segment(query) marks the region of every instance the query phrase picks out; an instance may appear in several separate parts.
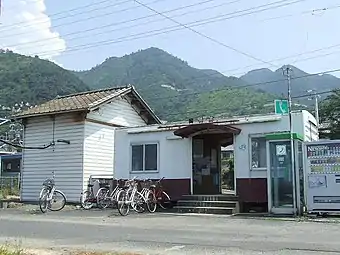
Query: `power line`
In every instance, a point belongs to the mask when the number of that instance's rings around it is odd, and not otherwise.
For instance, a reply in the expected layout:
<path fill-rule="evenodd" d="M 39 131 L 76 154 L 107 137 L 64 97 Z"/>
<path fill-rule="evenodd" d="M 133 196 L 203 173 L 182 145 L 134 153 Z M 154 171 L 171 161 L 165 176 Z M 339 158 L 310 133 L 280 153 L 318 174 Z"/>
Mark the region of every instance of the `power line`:
<path fill-rule="evenodd" d="M 67 22 L 53 26 L 53 28 L 62 27 L 62 26 L 71 25 L 85 21 L 96 19 L 111 15 L 115 13 L 119 13 L 127 11 L 138 8 L 141 8 L 138 6 L 134 6 L 136 7 L 130 7 L 120 10 L 109 12 L 104 14 L 84 18 L 69 22 Z M 106 8 L 99 8 L 95 9 L 85 12 L 79 13 L 82 14 L 89 12 L 93 12 L 95 10 L 105 9 L 109 7 L 116 6 L 123 3 L 127 3 L 131 1 L 129 0 L 125 0 L 125 1 L 106 6 L 104 7 Z M 21 35 L 28 34 L 32 32 L 30 31 L 27 31 L 23 32 L 6 35 L 4 37 L 0 37 L 0 39 L 2 38 L 6 38 Z M 20 28 L 28 27 L 39 24 L 46 23 L 46 21 L 44 22 L 36 23 L 32 24 L 30 23 L 23 26 L 20 26 Z M 168 0 L 156 0 L 148 4 L 153 4 L 159 2 L 166 1 Z M 80 14 L 76 14 L 72 15 L 67 15 L 69 16 L 62 18 L 58 18 L 61 19 L 77 16 Z M 57 20 L 59 19 L 53 19 L 55 20 L 53 21 Z"/>
<path fill-rule="evenodd" d="M 253 10 L 268 6 L 275 5 L 275 4 L 285 2 L 291 0 L 280 0 L 282 1 L 273 2 L 268 4 L 264 4 L 259 6 L 253 7 L 246 9 L 238 11 L 233 11 L 233 12 L 221 15 L 218 15 L 212 18 L 200 20 L 199 20 L 195 22 L 202 21 L 208 21 L 214 18 L 221 18 L 226 17 L 231 15 Z M 152 15 L 148 15 L 143 17 L 132 19 L 126 20 L 121 22 L 117 22 L 106 25 L 84 30 L 71 33 L 70 33 L 66 35 L 78 34 L 82 32 L 92 31 L 96 29 L 100 29 L 105 27 L 128 23 L 134 21 L 136 21 L 142 19 L 151 17 L 158 16 L 158 14 L 154 14 Z M 263 10 L 257 11 L 247 14 L 245 15 L 247 15 L 268 10 L 278 8 L 282 6 L 275 7 L 275 6 L 272 8 L 265 9 Z M 157 0 L 154 2 L 149 3 L 149 4 L 154 3 L 158 1 L 165 1 L 163 0 Z M 10 36 L 16 36 L 21 34 L 14 34 Z M 139 9 L 142 6 L 138 6 Z M 89 18 L 85 20 L 89 20 L 91 18 Z M 112 12 L 110 14 L 114 13 L 116 12 Z M 244 15 L 239 15 L 242 16 L 246 16 Z M 58 26 L 54 26 L 54 28 L 56 27 Z M 120 12 L 121 10 L 117 11 Z M 103 17 L 103 16 L 104 15 L 100 16 Z"/>
<path fill-rule="evenodd" d="M 288 56 L 286 57 L 270 60 L 270 62 L 285 60 L 290 58 L 294 58 L 300 56 L 317 52 L 332 48 L 339 47 L 340 47 L 340 44 L 336 44 L 336 45 L 326 47 L 313 50 L 293 55 Z M 296 63 L 305 61 L 318 58 L 324 57 L 340 53 L 340 51 L 333 51 L 328 53 L 327 53 L 309 57 L 295 60 L 296 61 L 291 62 L 290 61 L 291 65 Z M 249 65 L 244 67 L 233 69 L 227 70 L 222 72 L 222 73 L 227 72 L 238 70 L 251 67 L 258 66 L 258 64 L 254 64 L 256 65 Z M 233 76 L 242 74 L 245 72 L 239 72 L 237 73 L 230 74 L 233 75 Z"/>
<path fill-rule="evenodd" d="M 216 111 L 230 111 L 230 107 L 215 107 L 217 108 L 203 109 L 197 110 L 185 111 L 173 113 L 168 113 L 165 115 L 170 116 L 181 116 L 191 114 L 207 113 Z M 314 95 L 318 95 L 327 94 L 334 92 L 334 90 L 329 90 L 327 91 L 320 92 L 318 93 L 314 93 Z M 311 95 L 309 94 L 304 94 L 306 95 L 295 96 L 297 97 L 292 97 L 292 99 L 294 99 L 308 97 Z M 269 103 L 273 103 L 273 100 L 268 101 L 264 102 L 263 107 L 265 107 L 265 105 Z M 224 112 L 219 112 L 221 113 L 214 113 L 215 116 L 224 114 Z M 237 88 L 235 87 L 234 89 L 236 90 Z"/>
<path fill-rule="evenodd" d="M 314 95 L 319 95 L 319 96 L 331 93 L 340 89 L 340 88 L 338 89 L 333 89 L 320 92 L 314 92 L 313 95 L 316 96 Z M 310 92 L 309 94 L 305 94 L 291 97 L 294 99 L 309 97 L 311 96 Z"/>
<path fill-rule="evenodd" d="M 299 15 L 304 15 L 309 14 L 313 15 L 315 12 L 331 10 L 340 8 L 340 5 L 335 5 L 337 6 L 332 6 L 328 7 L 315 9 L 301 12 L 296 14 L 291 14 L 279 16 L 268 18 L 261 20 L 260 21 L 260 22 L 273 20 L 285 18 L 292 17 Z"/>
<path fill-rule="evenodd" d="M 93 3 L 87 5 L 74 8 L 49 15 L 50 19 L 52 17 L 58 16 L 65 13 L 68 14 L 64 17 L 62 17 L 54 19 L 54 21 L 76 16 L 79 15 L 79 14 L 77 14 L 70 15 L 69 12 L 85 9 L 88 7 L 93 7 L 94 5 Z M 18 22 L 10 25 L 5 28 L 0 30 L 2 32 L 12 29 L 17 26 L 20 25 L 21 29 L 23 27 L 27 27 L 33 25 L 48 23 L 46 20 L 41 18 L 41 19 L 32 20 L 35 21 L 43 20 L 40 22 L 36 22 L 27 24 L 26 23 L 28 22 Z M 94 9 L 84 12 L 80 13 L 80 14 L 81 15 L 85 13 L 92 12 L 92 11 L 104 9 L 108 7 L 111 7 L 130 2 L 130 0 L 125 0 L 120 2 L 119 2 L 112 5 L 105 6 L 101 8 L 98 8 Z M 111 0 L 104 0 L 97 3 L 96 2 L 97 5 L 103 3 L 107 2 L 111 2 Z M 22 24 L 26 24 L 26 25 L 22 26 Z"/>
<path fill-rule="evenodd" d="M 185 29 L 185 28 L 180 25 L 173 26 L 160 29 L 153 30 L 132 35 L 118 38 L 115 40 L 105 40 L 93 43 L 94 44 L 88 44 L 78 45 L 72 48 L 70 48 L 62 53 L 65 54 L 87 49 L 95 47 L 109 45 L 118 43 L 123 42 L 136 40 L 168 33 Z M 209 18 L 188 23 L 185 24 L 186 26 L 190 25 L 192 27 L 200 26 L 217 22 L 233 18 L 238 17 L 249 15 L 255 13 L 261 12 L 286 6 L 293 4 L 291 3 L 282 4 L 277 6 L 269 7 L 256 11 L 250 12 L 236 16 L 230 17 L 224 17 L 230 14 L 225 14 L 216 16 L 212 18 Z M 57 50 L 41 52 L 37 52 L 31 55 L 49 56 L 49 54 L 57 52 L 64 49 L 57 49 Z M 276 3 L 282 2 L 288 0 L 282 0 L 277 2 L 269 4 L 263 5 L 265 6 L 272 5 Z M 299 0 L 294 2 L 307 1 L 305 0 Z M 243 10 L 239 12 L 243 12 L 247 10 Z M 154 32 L 153 35 L 149 33 Z M 255 8 L 263 7 L 259 6 Z M 253 7 L 249 9 L 254 9 Z M 168 29 L 170 30 L 163 30 Z"/>
<path fill-rule="evenodd" d="M 137 3 L 142 6 L 156 13 L 185 28 L 195 33 L 196 34 L 222 46 L 236 52 L 240 54 L 248 57 L 263 63 L 267 64 L 272 65 L 272 64 L 259 58 L 247 53 L 237 49 L 236 48 L 226 44 L 216 39 L 206 35 L 172 18 L 168 16 L 163 13 L 158 11 L 151 7 L 137 0 L 135 0 L 133 1 Z M 299 1 L 301 0 L 297 0 Z"/>
<path fill-rule="evenodd" d="M 254 83 L 238 86 L 229 87 L 225 88 L 217 89 L 204 92 L 202 92 L 182 93 L 181 95 L 176 95 L 164 97 L 160 97 L 158 96 L 153 99 L 155 99 L 159 100 L 163 99 L 167 99 L 179 97 L 183 96 L 208 94 L 218 92 L 231 90 L 247 88 L 252 88 L 257 86 L 270 84 L 280 82 L 285 82 L 286 80 L 284 77 L 283 79 L 264 82 Z M 332 73 L 340 71 L 340 67 L 339 69 L 335 69 L 317 73 L 303 75 L 301 76 L 291 77 L 291 81 L 298 79 L 316 76 L 326 74 Z M 306 97 L 306 95 L 302 95 L 293 97 L 291 98 L 299 98 Z M 334 90 L 331 90 L 327 91 L 321 92 L 321 94 L 324 94 L 332 92 Z M 148 100 L 152 99 L 152 97 L 150 98 L 149 96 Z M 141 93 L 144 90 L 140 90 Z"/>
<path fill-rule="evenodd" d="M 63 38 L 67 37 L 71 35 L 75 35 L 83 33 L 97 30 L 108 27 L 113 27 L 122 24 L 124 24 L 152 17 L 159 16 L 156 14 L 152 14 L 154 15 L 149 15 L 120 22 L 116 22 L 101 26 L 87 29 L 74 32 L 63 35 Z M 83 38 L 91 37 L 99 35 L 117 31 L 149 24 L 163 20 L 164 19 L 158 19 L 160 20 L 155 20 L 142 23 L 135 25 L 105 31 L 93 34 L 74 37 L 70 39 L 68 37 L 68 41 Z M 220 4 L 202 9 L 190 11 L 172 16 L 173 17 L 177 17 L 184 16 L 191 13 L 196 13 L 202 11 L 211 9 L 238 2 L 243 0 L 233 0 L 233 1 Z M 174 12 L 179 10 L 183 10 L 192 7 L 201 5 L 206 3 L 216 1 L 214 0 L 205 0 L 205 1 L 173 9 L 164 12 L 167 13 Z M 56 36 L 55 37 L 23 43 L 7 46 L 8 48 L 17 47 L 22 45 L 26 45 L 43 42 L 58 38 L 60 37 Z M 37 45 L 33 45 L 33 46 L 29 48 L 35 47 Z"/>

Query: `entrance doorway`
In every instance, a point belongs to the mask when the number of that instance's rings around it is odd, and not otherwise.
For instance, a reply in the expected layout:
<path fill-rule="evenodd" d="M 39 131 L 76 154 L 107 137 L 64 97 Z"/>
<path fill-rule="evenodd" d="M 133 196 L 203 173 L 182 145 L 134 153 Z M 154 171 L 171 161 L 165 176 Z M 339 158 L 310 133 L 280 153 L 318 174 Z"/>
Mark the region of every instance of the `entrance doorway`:
<path fill-rule="evenodd" d="M 221 161 L 221 146 L 225 146 L 232 145 L 233 143 L 234 136 L 239 134 L 242 130 L 225 124 L 207 123 L 201 123 L 197 124 L 191 124 L 180 128 L 173 132 L 174 134 L 183 138 L 192 138 L 192 194 L 209 195 L 215 195 L 222 194 Z"/>
<path fill-rule="evenodd" d="M 192 139 L 192 152 L 193 190 L 193 194 L 202 194 L 206 195 L 221 194 L 221 153 L 219 141 L 218 137 L 213 135 L 205 135 L 203 136 L 197 136 Z"/>

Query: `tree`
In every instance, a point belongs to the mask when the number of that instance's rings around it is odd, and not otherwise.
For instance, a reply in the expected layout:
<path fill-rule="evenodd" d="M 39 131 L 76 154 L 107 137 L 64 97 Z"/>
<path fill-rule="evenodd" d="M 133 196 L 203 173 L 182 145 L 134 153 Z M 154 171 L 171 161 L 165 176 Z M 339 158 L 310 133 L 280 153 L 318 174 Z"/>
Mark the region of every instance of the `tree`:
<path fill-rule="evenodd" d="M 320 121 L 321 125 L 327 126 L 329 133 L 321 133 L 322 138 L 336 139 L 340 139 L 340 90 L 334 90 L 332 94 L 329 96 L 321 103 L 320 108 Z"/>
<path fill-rule="evenodd" d="M 1 139 L 5 140 L 11 143 L 16 144 L 23 145 L 23 127 L 20 121 L 12 121 L 10 120 L 11 116 L 29 108 L 30 108 L 34 107 L 27 102 L 28 103 L 20 102 L 22 103 L 17 103 L 10 107 L 2 105 L 0 105 L 1 112 L 2 114 L 1 113 L 2 126 L 0 123 L 0 135 Z M 0 143 L 0 150 L 14 152 L 20 151 L 21 150 L 14 147 L 4 143 Z"/>

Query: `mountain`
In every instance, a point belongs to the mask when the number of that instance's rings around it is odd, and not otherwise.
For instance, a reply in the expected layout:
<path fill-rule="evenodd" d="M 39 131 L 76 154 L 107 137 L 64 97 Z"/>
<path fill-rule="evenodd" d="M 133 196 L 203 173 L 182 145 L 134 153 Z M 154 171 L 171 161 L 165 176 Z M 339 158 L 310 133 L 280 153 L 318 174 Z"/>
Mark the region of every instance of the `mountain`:
<path fill-rule="evenodd" d="M 273 103 L 274 99 L 285 97 L 287 85 L 280 69 L 275 71 L 264 69 L 254 70 L 239 78 L 233 76 L 228 77 L 214 70 L 204 69 L 199 69 L 192 67 L 186 62 L 158 48 L 150 48 L 120 57 L 111 57 L 89 70 L 79 72 L 66 70 L 47 60 L 42 60 L 37 57 L 28 57 L 8 51 L 0 51 L 0 105 L 11 106 L 16 103 L 25 102 L 32 104 L 37 104 L 57 96 L 94 89 L 131 84 L 135 85 L 138 91 L 162 119 L 171 121 L 192 118 L 199 118 L 203 116 L 230 116 L 273 112 L 274 108 Z M 293 72 L 292 84 L 293 96 L 304 94 L 310 89 L 321 91 L 340 88 L 340 79 L 330 75 L 312 76 L 292 66 Z M 298 100 L 310 105 L 312 101 Z M 5 113 L 0 111 L 0 115 Z M 301 76 L 305 77 L 296 79 Z"/>
<path fill-rule="evenodd" d="M 340 88 L 340 79 L 334 76 L 328 74 L 320 75 L 311 75 L 293 66 L 288 66 L 292 69 L 291 76 L 291 85 L 293 98 L 295 96 L 304 95 L 308 94 L 307 90 L 314 90 L 318 92 L 322 92 Z M 257 90 L 265 91 L 272 94 L 278 95 L 282 95 L 286 98 L 288 93 L 287 82 L 285 76 L 283 75 L 282 68 L 274 71 L 264 68 L 262 69 L 253 70 L 244 75 L 240 77 L 244 82 L 253 84 L 256 83 L 263 83 L 256 86 Z M 306 97 L 298 100 L 308 104 L 308 98 Z M 323 94 L 324 99 L 328 94 Z"/>
<path fill-rule="evenodd" d="M 216 71 L 212 70 L 205 70 L 193 68 L 186 62 L 164 51 L 157 48 L 149 48 L 119 58 L 113 57 L 106 59 L 102 64 L 98 65 L 87 71 L 73 72 L 87 84 L 94 89 L 126 84 L 133 84 L 136 88 L 161 118 L 169 120 L 177 120 L 190 117 L 200 117 L 203 115 L 214 115 L 220 113 L 227 115 L 235 115 L 249 113 L 258 113 L 271 111 L 273 107 L 270 108 L 263 106 L 273 101 L 275 97 L 265 92 L 252 89 L 238 88 L 247 84 L 244 81 L 235 77 L 227 77 Z M 213 90 L 218 90 L 214 93 L 205 93 Z"/>
<path fill-rule="evenodd" d="M 70 71 L 66 70 L 51 62 L 46 60 L 42 60 L 37 57 L 31 57 L 25 56 L 8 51 L 0 50 L 0 96 L 0 106 L 12 107 L 14 104 L 22 102 L 29 102 L 31 105 L 40 103 L 53 98 L 58 95 L 62 95 L 89 90 L 88 86 Z"/>

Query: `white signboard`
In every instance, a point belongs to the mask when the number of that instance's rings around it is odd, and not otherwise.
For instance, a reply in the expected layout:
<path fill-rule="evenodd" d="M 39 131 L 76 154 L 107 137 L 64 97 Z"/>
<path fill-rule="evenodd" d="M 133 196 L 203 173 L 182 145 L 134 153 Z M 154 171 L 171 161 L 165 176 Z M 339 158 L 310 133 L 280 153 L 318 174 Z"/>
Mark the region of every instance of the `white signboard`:
<path fill-rule="evenodd" d="M 276 155 L 279 156 L 286 156 L 287 154 L 286 145 L 276 145 Z"/>

